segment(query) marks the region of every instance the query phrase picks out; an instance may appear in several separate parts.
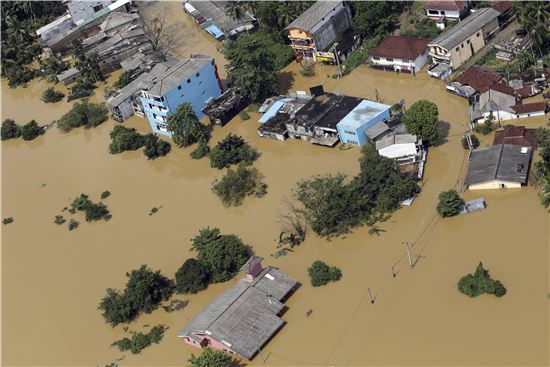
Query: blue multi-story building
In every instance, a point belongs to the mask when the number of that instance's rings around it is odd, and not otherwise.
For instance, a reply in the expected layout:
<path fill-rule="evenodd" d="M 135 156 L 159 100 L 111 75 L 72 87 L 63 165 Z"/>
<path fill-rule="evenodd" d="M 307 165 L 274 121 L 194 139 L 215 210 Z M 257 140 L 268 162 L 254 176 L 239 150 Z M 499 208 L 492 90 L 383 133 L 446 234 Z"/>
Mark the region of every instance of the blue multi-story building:
<path fill-rule="evenodd" d="M 340 121 L 337 125 L 338 132 L 341 142 L 361 146 L 368 142 L 368 138 L 365 132 L 380 121 L 388 120 L 389 121 L 391 117 L 390 112 L 391 106 L 368 100 L 362 100 L 359 104 Z"/>
<path fill-rule="evenodd" d="M 186 102 L 191 105 L 198 118 L 202 118 L 205 114 L 201 111 L 209 97 L 217 98 L 222 94 L 222 86 L 214 59 L 203 55 L 195 55 L 185 60 L 170 60 L 161 64 L 163 69 L 156 68 L 156 74 L 151 77 L 149 83 L 141 89 L 141 101 L 144 113 L 149 121 L 152 132 L 170 136 L 166 128 L 167 117 L 177 109 L 179 105 Z"/>

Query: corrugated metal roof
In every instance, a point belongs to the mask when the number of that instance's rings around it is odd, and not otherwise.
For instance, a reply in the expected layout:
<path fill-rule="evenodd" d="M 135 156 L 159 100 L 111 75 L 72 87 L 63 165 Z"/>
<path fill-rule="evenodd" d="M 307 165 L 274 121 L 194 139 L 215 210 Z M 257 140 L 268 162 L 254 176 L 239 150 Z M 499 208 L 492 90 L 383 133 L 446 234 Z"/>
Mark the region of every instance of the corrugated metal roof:
<path fill-rule="evenodd" d="M 286 30 L 293 29 L 298 29 L 303 31 L 310 32 L 315 25 L 321 21 L 335 9 L 339 5 L 344 1 L 317 1 L 312 5 L 297 18 L 292 22 L 285 28 Z"/>
<path fill-rule="evenodd" d="M 471 155 L 466 180 L 466 185 L 478 184 L 495 180 L 501 180 L 511 182 L 526 183 L 532 152 L 532 148 L 506 144 L 500 144 L 485 148 L 474 150 Z"/>
<path fill-rule="evenodd" d="M 356 128 L 370 121 L 377 116 L 383 113 L 391 108 L 391 106 L 368 100 L 362 100 L 359 104 L 338 123 L 338 126 Z"/>

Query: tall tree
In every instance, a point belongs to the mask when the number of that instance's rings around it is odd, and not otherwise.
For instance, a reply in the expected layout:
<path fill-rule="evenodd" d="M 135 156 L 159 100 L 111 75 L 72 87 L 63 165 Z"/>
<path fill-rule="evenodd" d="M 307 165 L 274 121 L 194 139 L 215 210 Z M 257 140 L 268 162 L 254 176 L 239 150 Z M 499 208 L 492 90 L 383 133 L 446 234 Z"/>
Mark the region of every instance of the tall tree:
<path fill-rule="evenodd" d="M 210 135 L 209 128 L 200 122 L 197 117 L 190 104 L 188 103 L 184 103 L 177 107 L 176 112 L 167 117 L 167 129 L 171 134 L 171 136 L 175 144 L 186 147 L 197 142 L 208 142 Z"/>
<path fill-rule="evenodd" d="M 426 143 L 432 145 L 436 143 L 441 138 L 441 134 L 438 130 L 438 109 L 436 104 L 427 100 L 419 100 L 411 105 L 411 106 L 405 113 L 403 117 L 403 122 L 408 133 L 415 135 Z"/>

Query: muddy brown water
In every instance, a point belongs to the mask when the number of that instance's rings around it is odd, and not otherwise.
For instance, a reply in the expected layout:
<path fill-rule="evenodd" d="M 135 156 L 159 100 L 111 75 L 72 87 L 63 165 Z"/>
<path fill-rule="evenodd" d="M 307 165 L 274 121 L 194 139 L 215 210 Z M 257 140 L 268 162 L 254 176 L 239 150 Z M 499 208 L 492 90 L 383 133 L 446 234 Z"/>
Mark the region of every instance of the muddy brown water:
<path fill-rule="evenodd" d="M 15 141 L 2 142 L 2 217 L 13 216 L 16 222 L 2 227 L 2 365 L 102 365 L 123 357 L 119 365 L 148 366 L 184 365 L 194 349 L 184 345 L 175 335 L 209 302 L 237 280 L 214 285 L 196 295 L 174 297 L 191 301 L 184 310 L 168 313 L 160 309 L 128 325 L 132 330 L 161 323 L 170 327 L 160 344 L 145 349 L 139 356 L 120 352 L 108 346 L 125 335 L 121 325 L 113 329 L 105 323 L 96 308 L 107 287 L 123 288 L 126 272 L 145 263 L 171 277 L 190 255 L 189 240 L 204 226 L 217 226 L 225 233 L 237 233 L 265 262 L 298 279 L 303 284 L 287 302 L 286 324 L 249 365 L 294 366 L 399 365 L 548 365 L 548 270 L 549 220 L 532 187 L 519 190 L 464 192 L 467 199 L 483 196 L 489 205 L 485 211 L 442 220 L 434 214 L 439 192 L 460 187 L 466 169 L 465 156 L 460 140 L 467 117 L 465 99 L 446 93 L 442 84 L 423 73 L 415 77 L 371 70 L 364 65 L 342 80 L 331 79 L 334 67 L 318 68 L 315 78 L 302 78 L 295 63 L 286 68 L 281 85 L 292 90 L 304 90 L 322 82 L 327 90 L 368 98 L 377 96 L 390 105 L 404 98 L 408 105 L 422 97 L 436 102 L 449 135 L 444 143 L 430 150 L 421 193 L 412 206 L 403 208 L 378 227 L 384 230 L 379 237 L 369 235 L 367 227 L 355 229 L 351 234 L 328 241 L 309 233 L 306 241 L 287 256 L 276 259 L 270 256 L 276 249 L 281 203 L 299 179 L 330 172 L 358 173 L 359 149 L 329 149 L 294 140 L 281 142 L 262 139 L 256 134 L 257 114 L 247 121 L 234 120 L 223 128 L 215 127 L 212 143 L 231 132 L 241 135 L 262 153 L 255 165 L 265 177 L 269 192 L 263 199 L 247 198 L 241 207 L 224 208 L 210 189 L 212 180 L 224 173 L 210 168 L 208 160 L 190 160 L 189 149 L 175 149 L 166 157 L 148 162 L 141 151 L 112 155 L 107 152 L 108 133 L 116 123 L 111 120 L 92 130 L 78 129 L 63 135 L 55 127 L 33 142 Z M 27 88 L 9 89 L 2 79 L 2 119 L 10 117 L 21 123 L 35 118 L 41 125 L 58 118 L 71 107 L 64 102 L 48 105 L 38 100 L 47 83 L 34 80 Z M 53 223 L 54 216 L 82 191 L 97 199 L 104 189 L 113 194 L 104 200 L 114 216 L 109 222 L 87 223 L 76 214 L 81 226 L 73 232 Z M 456 283 L 461 276 L 473 271 L 480 260 L 509 290 L 502 299 L 485 296 L 472 300 L 456 292 Z M 344 276 L 339 282 L 315 289 L 308 282 L 306 267 L 318 258 L 341 268 Z M 407 268 L 403 240 L 413 244 L 414 269 Z M 511 122 L 532 127 L 545 125 L 546 117 Z M 135 117 L 124 124 L 148 131 L 146 120 Z M 180 3 L 167 3 L 164 9 L 176 18 Z M 148 216 L 150 208 L 162 206 L 157 214 Z M 215 48 L 217 43 L 205 38 L 200 40 Z M 483 146 L 491 143 L 492 135 L 482 139 Z M 377 301 L 369 303 L 368 287 Z M 193 27 L 181 12 L 182 24 Z M 304 316 L 308 309 L 314 310 L 310 317 Z M 391 267 L 398 273 L 393 279 Z"/>

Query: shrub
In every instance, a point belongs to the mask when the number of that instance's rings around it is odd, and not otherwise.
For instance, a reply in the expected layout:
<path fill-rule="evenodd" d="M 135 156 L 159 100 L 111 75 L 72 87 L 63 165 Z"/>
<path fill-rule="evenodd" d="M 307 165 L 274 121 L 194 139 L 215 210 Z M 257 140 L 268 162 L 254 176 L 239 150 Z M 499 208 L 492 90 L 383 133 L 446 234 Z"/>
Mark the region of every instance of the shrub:
<path fill-rule="evenodd" d="M 132 80 L 132 71 L 124 71 L 115 82 L 113 85 L 116 88 L 121 89 L 128 85 Z"/>
<path fill-rule="evenodd" d="M 149 333 L 145 334 L 141 332 L 133 332 L 131 339 L 126 337 L 120 340 L 115 341 L 111 346 L 115 346 L 122 352 L 129 350 L 134 354 L 138 354 L 145 348 L 153 344 L 153 343 L 158 344 L 162 340 L 164 333 L 167 328 L 165 325 L 157 325 L 152 328 Z"/>
<path fill-rule="evenodd" d="M 108 190 L 102 192 L 100 197 L 102 198 L 100 199 L 105 199 L 109 197 L 111 195 L 110 191 L 106 191 Z"/>
<path fill-rule="evenodd" d="M 151 160 L 167 155 L 170 151 L 171 147 L 170 143 L 159 139 L 159 137 L 151 133 L 144 136 L 145 146 L 144 153 L 147 158 Z"/>
<path fill-rule="evenodd" d="M 315 68 L 313 63 L 305 63 L 300 70 L 300 74 L 305 77 L 311 77 L 315 75 Z"/>
<path fill-rule="evenodd" d="M 209 271 L 207 267 L 199 261 L 193 258 L 190 258 L 185 261 L 175 274 L 176 290 L 177 293 L 195 293 L 206 288 L 209 282 Z"/>
<path fill-rule="evenodd" d="M 494 115 L 491 113 L 484 121 L 482 124 L 478 124 L 475 128 L 475 131 L 480 133 L 484 135 L 486 135 L 492 132 L 493 128 Z"/>
<path fill-rule="evenodd" d="M 21 127 L 17 124 L 16 124 L 14 120 L 10 119 L 5 119 L 2 124 L 1 129 L 0 135 L 1 140 L 5 140 L 17 138 L 21 136 Z"/>
<path fill-rule="evenodd" d="M 259 110 L 260 106 L 258 104 L 254 103 L 253 103 L 248 106 L 249 113 L 250 112 L 257 113 Z"/>
<path fill-rule="evenodd" d="M 191 152 L 190 157 L 193 159 L 200 159 L 210 154 L 210 148 L 206 142 L 199 142 L 197 147 L 195 150 Z"/>
<path fill-rule="evenodd" d="M 244 121 L 249 120 L 250 118 L 250 117 L 246 112 L 246 111 L 242 110 L 239 114 L 240 119 Z"/>
<path fill-rule="evenodd" d="M 483 264 L 480 262 L 474 274 L 468 274 L 460 279 L 458 283 L 458 288 L 461 293 L 473 298 L 485 293 L 492 294 L 498 297 L 501 297 L 506 294 L 507 290 L 500 281 L 491 279 L 487 270 L 483 268 Z"/>
<path fill-rule="evenodd" d="M 73 219 L 70 219 L 69 223 L 68 224 L 68 229 L 71 231 L 77 228 L 78 228 L 79 224 L 79 222 Z"/>
<path fill-rule="evenodd" d="M 476 135 L 472 134 L 469 135 L 471 140 L 472 146 L 473 149 L 477 149 L 479 147 L 480 143 L 480 142 Z M 462 139 L 462 145 L 464 149 L 469 149 L 469 146 L 468 141 L 466 136 L 465 135 Z"/>
<path fill-rule="evenodd" d="M 96 221 L 102 219 L 107 220 L 111 219 L 111 215 L 106 205 L 100 202 L 96 204 L 92 202 L 86 194 L 80 194 L 80 196 L 74 199 L 71 204 L 71 208 L 75 211 L 85 211 L 85 218 L 88 222 L 92 221 Z"/>
<path fill-rule="evenodd" d="M 145 141 L 144 137 L 140 134 L 139 134 L 135 128 L 128 128 L 124 126 L 120 125 L 116 125 L 110 133 L 110 136 L 112 141 L 109 147 L 109 152 L 112 154 L 117 154 L 129 150 L 136 150 L 140 148 L 144 145 Z"/>
<path fill-rule="evenodd" d="M 254 194 L 259 197 L 263 196 L 267 191 L 267 186 L 261 182 L 261 174 L 254 168 L 248 169 L 242 164 L 235 170 L 230 168 L 221 180 L 215 179 L 211 188 L 214 192 L 222 201 L 225 206 L 237 206 L 241 204 L 243 199 L 247 196 Z"/>
<path fill-rule="evenodd" d="M 21 127 L 21 135 L 22 139 L 27 141 L 32 140 L 33 140 L 37 137 L 44 134 L 46 132 L 45 131 L 44 127 L 39 126 L 35 120 L 31 120 L 30 122 L 26 124 Z"/>
<path fill-rule="evenodd" d="M 12 217 L 6 217 L 8 218 L 4 218 L 2 222 L 5 226 L 6 225 L 10 224 L 14 222 L 14 218 Z"/>
<path fill-rule="evenodd" d="M 437 212 L 443 217 L 450 217 L 459 214 L 461 205 L 464 205 L 464 201 L 459 195 L 457 191 L 453 190 L 442 192 L 439 196 L 439 202 L 437 206 Z"/>
<path fill-rule="evenodd" d="M 53 103 L 57 102 L 61 100 L 65 97 L 65 94 L 60 91 L 56 90 L 52 87 L 46 89 L 42 95 L 41 100 L 46 103 Z"/>
<path fill-rule="evenodd" d="M 209 154 L 211 162 L 211 166 L 215 168 L 221 169 L 237 163 L 243 162 L 248 165 L 252 164 L 253 161 L 257 159 L 258 155 L 257 151 L 247 143 L 245 141 L 242 137 L 230 133 L 228 136 L 221 141 L 213 148 L 211 150 Z"/>
<path fill-rule="evenodd" d="M 68 132 L 75 128 L 83 126 L 86 128 L 96 127 L 108 119 L 108 111 L 104 104 L 99 104 L 91 103 L 85 100 L 81 103 L 76 103 L 72 106 L 71 110 L 62 116 L 57 123 L 57 127 L 63 132 Z"/>
<path fill-rule="evenodd" d="M 66 221 L 62 215 L 56 215 L 55 218 L 54 223 L 58 225 L 60 225 L 66 222 Z"/>
<path fill-rule="evenodd" d="M 188 367 L 230 367 L 232 362 L 231 356 L 221 351 L 215 350 L 211 348 L 204 348 L 201 355 L 196 357 L 193 353 L 188 361 L 189 363 Z"/>
<path fill-rule="evenodd" d="M 332 281 L 336 281 L 340 280 L 342 275 L 340 269 L 334 266 L 331 267 L 322 261 L 317 260 L 313 262 L 311 266 L 307 269 L 310 277 L 311 284 L 315 287 L 325 285 Z"/>
<path fill-rule="evenodd" d="M 133 270 L 126 274 L 129 278 L 123 292 L 119 292 L 108 287 L 106 296 L 101 301 L 99 307 L 106 322 L 110 323 L 113 327 L 122 322 L 129 322 L 135 319 L 141 312 L 150 313 L 156 309 L 160 303 L 170 298 L 174 291 L 174 285 L 172 281 L 165 277 L 158 271 L 154 272 L 145 265 L 143 265 L 138 269 Z"/>
<path fill-rule="evenodd" d="M 66 101 L 70 101 L 76 99 L 85 98 L 91 96 L 93 92 L 96 87 L 93 83 L 85 79 L 81 79 L 76 82 L 74 86 L 69 89 L 69 94 Z"/>

